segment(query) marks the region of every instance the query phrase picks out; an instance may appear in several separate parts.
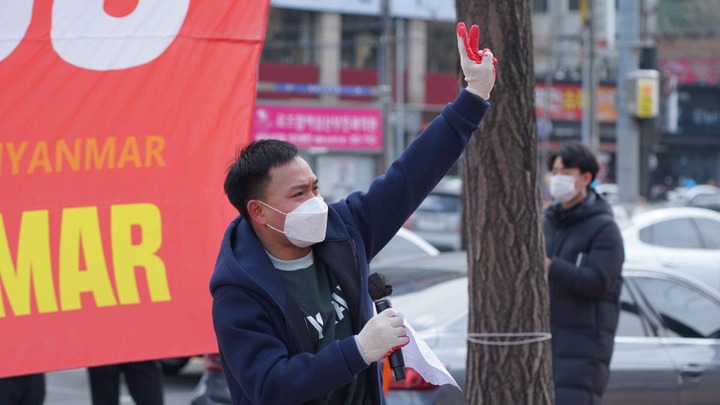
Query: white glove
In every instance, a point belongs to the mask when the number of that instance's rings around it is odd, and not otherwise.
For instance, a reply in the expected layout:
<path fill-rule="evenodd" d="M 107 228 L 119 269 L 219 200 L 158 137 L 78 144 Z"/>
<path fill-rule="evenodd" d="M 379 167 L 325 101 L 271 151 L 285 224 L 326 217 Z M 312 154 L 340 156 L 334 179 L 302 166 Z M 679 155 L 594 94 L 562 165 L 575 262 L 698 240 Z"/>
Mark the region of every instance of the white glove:
<path fill-rule="evenodd" d="M 465 24 L 461 22 L 457 27 L 457 39 L 461 65 L 467 86 L 468 91 L 485 100 L 489 99 L 491 91 L 495 83 L 496 74 L 495 65 L 497 61 L 490 50 L 486 48 L 481 51 L 478 50 L 479 38 L 479 29 L 477 25 L 472 25 L 469 36 Z"/>
<path fill-rule="evenodd" d="M 356 337 L 356 341 L 360 350 L 360 352 L 367 364 L 378 361 L 391 353 L 397 349 L 408 344 L 410 340 L 408 336 L 401 316 L 392 308 L 388 308 L 370 319 L 361 331 Z"/>

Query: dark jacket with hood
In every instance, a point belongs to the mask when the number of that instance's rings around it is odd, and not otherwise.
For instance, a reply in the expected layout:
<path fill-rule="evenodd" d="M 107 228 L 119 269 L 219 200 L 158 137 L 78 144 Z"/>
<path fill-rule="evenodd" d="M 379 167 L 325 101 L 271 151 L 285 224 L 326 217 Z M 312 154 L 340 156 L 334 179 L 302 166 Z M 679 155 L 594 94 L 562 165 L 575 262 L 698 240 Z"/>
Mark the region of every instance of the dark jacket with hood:
<path fill-rule="evenodd" d="M 359 372 L 368 369 L 369 392 L 375 405 L 384 403 L 379 369 L 376 362 L 369 366 L 364 361 L 353 336 L 335 341 L 315 354 L 301 311 L 293 301 L 264 249 L 247 220 L 237 217 L 226 230 L 210 285 L 213 301 L 212 314 L 225 374 L 234 404 L 282 404 L 319 403 L 318 398 L 351 382 Z M 316 260 L 322 260 L 338 281 L 347 301 L 355 335 L 373 315 L 373 304 L 368 293 L 369 261 L 393 236 L 459 157 L 489 106 L 486 102 L 463 90 L 391 166 L 386 174 L 377 178 L 365 193 L 355 192 L 343 200 L 329 205 L 326 240 L 312 247 Z"/>
<path fill-rule="evenodd" d="M 584 201 L 568 209 L 556 204 L 546 210 L 544 225 L 547 257 L 552 259 L 549 274 L 553 369 L 557 405 L 600 405 L 601 397 L 609 379 L 609 363 L 611 358 L 619 314 L 619 296 L 622 283 L 621 269 L 624 258 L 623 241 L 608 203 L 591 189 Z"/>

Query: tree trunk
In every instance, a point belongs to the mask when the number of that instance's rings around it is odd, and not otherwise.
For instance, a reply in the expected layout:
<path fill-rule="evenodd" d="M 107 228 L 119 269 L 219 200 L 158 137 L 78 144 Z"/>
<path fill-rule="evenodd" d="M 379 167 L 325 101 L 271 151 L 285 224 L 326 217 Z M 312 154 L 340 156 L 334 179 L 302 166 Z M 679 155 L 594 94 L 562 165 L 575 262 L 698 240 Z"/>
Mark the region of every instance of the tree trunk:
<path fill-rule="evenodd" d="M 534 95 L 534 72 L 532 56 L 532 2 L 528 0 L 456 0 L 458 20 L 480 26 L 480 48 L 491 48 L 498 60 L 496 84 L 490 98 L 491 108 L 465 154 L 463 167 L 469 271 L 469 333 L 514 333 L 549 332 L 549 306 L 547 276 L 544 264 L 544 244 L 541 228 L 541 209 Z M 511 345 L 492 345 L 468 342 L 466 404 L 554 404 L 550 340 L 540 342 Z M 497 342 L 508 339 L 485 339 Z"/>

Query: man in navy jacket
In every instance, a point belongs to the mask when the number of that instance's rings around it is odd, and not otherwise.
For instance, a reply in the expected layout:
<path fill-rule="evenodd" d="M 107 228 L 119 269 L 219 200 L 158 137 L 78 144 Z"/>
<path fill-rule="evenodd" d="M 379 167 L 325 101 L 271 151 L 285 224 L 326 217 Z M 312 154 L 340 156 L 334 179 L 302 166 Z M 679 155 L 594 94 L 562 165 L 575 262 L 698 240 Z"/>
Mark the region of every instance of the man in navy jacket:
<path fill-rule="evenodd" d="M 489 50 L 478 51 L 479 30 L 473 25 L 469 37 L 464 24 L 458 24 L 458 41 L 462 67 L 468 85 L 390 167 L 386 174 L 377 178 L 366 192 L 356 192 L 328 207 L 319 195 L 317 178 L 292 144 L 273 140 L 257 141 L 244 148 L 228 170 L 225 187 L 228 198 L 240 213 L 226 230 L 210 285 L 213 301 L 213 321 L 226 377 L 234 404 L 383 404 L 384 400 L 377 361 L 409 342 L 401 317 L 392 308 L 375 315 L 368 291 L 369 261 L 381 250 L 460 156 L 489 106 L 487 100 L 495 81 L 495 59 Z"/>
<path fill-rule="evenodd" d="M 611 206 L 589 185 L 594 181 L 599 169 L 598 162 L 588 147 L 573 141 L 548 157 L 547 166 L 553 173 L 551 190 L 555 203 L 545 211 L 544 233 L 546 245 L 546 264 L 548 272 L 550 295 L 550 324 L 552 336 L 553 373 L 557 405 L 599 405 L 609 379 L 609 368 L 620 311 L 621 271 L 624 260 L 623 242 L 620 231 L 614 220 Z"/>

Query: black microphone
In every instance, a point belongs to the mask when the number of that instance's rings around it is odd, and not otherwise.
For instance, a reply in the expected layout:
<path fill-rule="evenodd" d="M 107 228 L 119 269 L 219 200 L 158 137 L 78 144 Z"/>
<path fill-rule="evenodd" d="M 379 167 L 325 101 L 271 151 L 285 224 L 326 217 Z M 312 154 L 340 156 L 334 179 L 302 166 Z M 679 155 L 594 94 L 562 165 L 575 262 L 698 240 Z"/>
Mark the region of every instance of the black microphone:
<path fill-rule="evenodd" d="M 387 281 L 383 275 L 378 273 L 372 273 L 369 277 L 368 291 L 370 296 L 376 305 L 377 314 L 388 308 L 392 307 L 388 297 L 392 294 L 392 287 Z M 406 379 L 404 358 L 400 347 L 389 355 L 389 362 L 394 374 L 396 380 L 401 381 Z"/>

